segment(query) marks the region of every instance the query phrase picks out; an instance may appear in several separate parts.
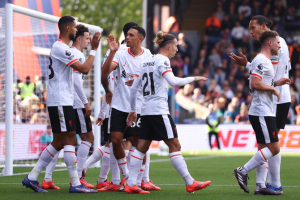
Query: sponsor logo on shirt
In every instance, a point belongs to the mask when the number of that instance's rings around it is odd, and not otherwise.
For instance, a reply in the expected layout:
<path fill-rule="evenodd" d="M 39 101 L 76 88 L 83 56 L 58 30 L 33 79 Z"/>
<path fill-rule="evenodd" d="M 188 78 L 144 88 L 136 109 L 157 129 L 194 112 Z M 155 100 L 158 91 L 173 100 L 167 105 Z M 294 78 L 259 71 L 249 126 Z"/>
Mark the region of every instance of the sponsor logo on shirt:
<path fill-rule="evenodd" d="M 143 67 L 154 66 L 155 65 L 155 61 L 151 62 L 148 62 L 143 64 Z"/>
<path fill-rule="evenodd" d="M 127 78 L 127 74 L 126 74 L 125 70 L 123 70 L 121 76 L 121 77 L 126 78 Z"/>
<path fill-rule="evenodd" d="M 69 57 L 70 56 L 72 55 L 70 50 L 66 49 L 65 51 L 65 55 Z"/>
<path fill-rule="evenodd" d="M 165 60 L 164 65 L 169 66 L 168 62 L 166 61 Z"/>
<path fill-rule="evenodd" d="M 264 65 L 260 64 L 257 66 L 258 70 L 263 70 L 263 66 Z"/>

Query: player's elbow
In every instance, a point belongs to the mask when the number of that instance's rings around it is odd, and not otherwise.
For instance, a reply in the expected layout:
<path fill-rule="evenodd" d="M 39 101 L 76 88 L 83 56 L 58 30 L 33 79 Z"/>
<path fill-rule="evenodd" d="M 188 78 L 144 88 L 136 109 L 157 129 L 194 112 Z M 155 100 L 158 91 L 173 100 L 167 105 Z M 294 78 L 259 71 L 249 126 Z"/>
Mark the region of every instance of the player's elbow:
<path fill-rule="evenodd" d="M 250 85 L 251 89 L 253 90 L 257 90 L 258 88 L 258 84 L 254 81 L 252 81 Z"/>

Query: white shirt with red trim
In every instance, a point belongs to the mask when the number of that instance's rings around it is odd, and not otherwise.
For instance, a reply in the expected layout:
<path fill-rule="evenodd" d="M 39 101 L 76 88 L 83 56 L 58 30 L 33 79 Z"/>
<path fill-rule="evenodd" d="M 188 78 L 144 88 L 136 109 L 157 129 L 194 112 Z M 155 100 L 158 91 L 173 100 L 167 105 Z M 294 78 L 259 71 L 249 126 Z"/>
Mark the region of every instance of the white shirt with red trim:
<path fill-rule="evenodd" d="M 144 62 L 141 69 L 139 79 L 142 83 L 142 93 L 144 97 L 144 101 L 142 104 L 141 115 L 156 115 L 169 114 L 168 97 L 168 93 L 169 85 L 163 76 L 167 73 L 172 71 L 169 58 L 160 54 L 153 55 L 153 56 Z"/>
<path fill-rule="evenodd" d="M 79 60 L 74 56 L 69 46 L 63 43 L 60 39 L 53 44 L 49 57 L 50 61 L 49 70 L 49 83 L 47 86 L 47 106 L 73 106 L 73 86 L 72 73 L 73 69 L 69 66 Z"/>
<path fill-rule="evenodd" d="M 275 75 L 273 66 L 271 61 L 268 57 L 263 54 L 258 54 L 253 60 L 251 64 L 252 66 L 249 86 L 250 90 L 250 93 L 253 97 L 251 104 L 250 110 L 249 111 L 249 115 L 258 116 L 271 116 L 275 117 L 275 112 L 273 100 L 273 95 L 271 91 L 260 91 L 252 90 L 251 87 L 251 83 L 252 79 L 257 78 L 261 80 L 263 84 L 270 86 L 274 86 L 274 77 Z"/>
<path fill-rule="evenodd" d="M 117 82 L 117 86 L 114 91 L 111 107 L 116 109 L 120 111 L 130 113 L 130 92 L 131 86 L 125 85 L 125 82 L 133 78 L 129 75 L 138 76 L 143 62 L 153 55 L 151 53 L 147 48 L 142 48 L 142 52 L 136 56 L 131 53 L 129 47 L 124 49 L 119 49 L 115 55 L 113 61 L 111 61 L 117 65 L 117 74 L 118 78 Z M 143 103 L 142 89 L 143 88 L 139 87 L 137 97 L 137 104 L 138 106 L 137 113 L 140 113 L 141 107 L 142 101 Z"/>
<path fill-rule="evenodd" d="M 73 95 L 74 95 L 73 108 L 76 109 L 84 108 L 84 104 L 88 103 L 87 97 L 86 97 L 84 93 L 83 86 L 84 74 L 73 69 L 73 90 L 74 88 Z M 75 47 L 71 47 L 71 50 L 75 57 L 76 58 L 82 63 L 86 62 L 85 61 L 85 57 L 83 53 L 76 48 Z"/>
<path fill-rule="evenodd" d="M 285 41 L 282 37 L 279 37 L 279 39 L 281 47 L 278 52 L 278 55 L 274 55 L 271 57 L 271 61 L 273 65 L 275 73 L 274 81 L 276 81 L 282 78 L 289 78 L 289 71 L 291 70 L 291 66 L 290 62 L 289 53 L 288 47 Z M 278 97 L 274 96 L 273 95 L 274 103 L 275 104 L 281 104 L 291 102 L 291 98 L 289 85 L 284 85 L 282 86 L 277 86 L 276 88 L 280 93 L 280 99 L 278 103 L 277 98 Z M 247 69 L 251 70 L 251 63 L 248 62 L 246 66 Z"/>
<path fill-rule="evenodd" d="M 278 55 L 273 55 L 271 58 L 272 63 L 274 67 L 275 74 L 274 81 L 276 81 L 282 78 L 289 78 L 289 72 L 291 69 L 291 67 L 289 55 L 289 50 L 287 45 L 284 39 L 280 37 L 279 38 L 279 39 L 281 47 L 278 52 Z M 289 85 L 285 85 L 281 86 L 277 86 L 276 88 L 280 93 L 280 98 L 279 103 L 276 96 L 273 96 L 274 102 L 276 104 L 281 104 L 291 102 L 291 97 Z"/>

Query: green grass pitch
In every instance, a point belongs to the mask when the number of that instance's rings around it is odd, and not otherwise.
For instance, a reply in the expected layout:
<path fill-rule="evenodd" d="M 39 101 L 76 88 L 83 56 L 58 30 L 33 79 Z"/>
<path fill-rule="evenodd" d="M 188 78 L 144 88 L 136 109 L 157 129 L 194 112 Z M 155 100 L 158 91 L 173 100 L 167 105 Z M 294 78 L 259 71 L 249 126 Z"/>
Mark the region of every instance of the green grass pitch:
<path fill-rule="evenodd" d="M 281 179 L 284 190 L 284 194 L 280 196 L 254 196 L 255 182 L 255 170 L 249 174 L 250 179 L 248 182 L 250 193 L 244 193 L 239 187 L 236 180 L 233 176 L 232 171 L 237 167 L 241 166 L 249 160 L 254 153 L 223 152 L 215 151 L 207 152 L 193 152 L 198 154 L 191 156 L 189 152 L 184 155 L 189 171 L 195 180 L 203 181 L 212 180 L 212 185 L 205 189 L 191 194 L 186 192 L 183 180 L 173 167 L 168 157 L 160 157 L 155 155 L 151 155 L 150 178 L 156 185 L 161 187 L 162 191 L 153 191 L 149 194 L 144 195 L 134 194 L 127 194 L 123 192 L 99 192 L 95 194 L 69 194 L 69 179 L 67 171 L 56 171 L 53 173 L 54 183 L 62 189 L 58 190 L 48 190 L 48 193 L 35 193 L 30 189 L 22 186 L 21 182 L 26 175 L 19 175 L 4 177 L 0 177 L 0 199 L 6 200 L 7 199 L 11 200 L 16 199 L 21 200 L 32 199 L 50 200 L 63 199 L 67 200 L 98 199 L 120 199 L 124 200 L 141 198 L 142 199 L 195 199 L 212 200 L 216 199 L 220 200 L 261 199 L 300 199 L 300 175 L 299 170 L 300 162 L 300 158 L 299 154 L 291 153 L 282 155 L 281 175 Z M 87 170 L 86 181 L 95 185 L 99 174 L 99 168 Z M 15 173 L 29 172 L 32 168 L 17 167 L 13 169 Z M 43 172 L 38 179 L 41 183 L 45 174 Z M 109 178 L 112 176 L 109 173 Z"/>

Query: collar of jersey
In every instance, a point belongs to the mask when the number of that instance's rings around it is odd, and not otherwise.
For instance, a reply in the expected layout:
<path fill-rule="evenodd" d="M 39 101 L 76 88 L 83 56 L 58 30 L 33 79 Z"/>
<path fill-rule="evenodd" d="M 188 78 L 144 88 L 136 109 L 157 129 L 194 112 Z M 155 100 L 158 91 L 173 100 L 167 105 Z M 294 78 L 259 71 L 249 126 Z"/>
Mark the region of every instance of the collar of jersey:
<path fill-rule="evenodd" d="M 56 41 L 62 42 L 63 42 L 63 41 L 59 39 Z"/>
<path fill-rule="evenodd" d="M 271 59 L 269 57 L 262 53 L 257 53 L 263 55 L 269 59 L 270 61 Z"/>
<path fill-rule="evenodd" d="M 144 48 L 142 51 L 139 55 L 136 56 L 134 55 L 130 52 L 130 48 L 128 48 L 128 52 L 131 56 L 136 57 L 141 56 L 144 52 Z"/>

